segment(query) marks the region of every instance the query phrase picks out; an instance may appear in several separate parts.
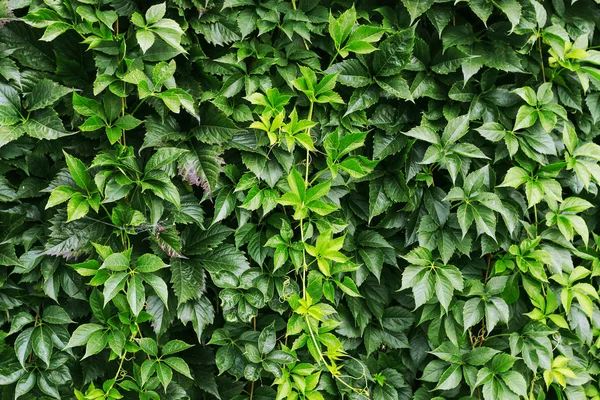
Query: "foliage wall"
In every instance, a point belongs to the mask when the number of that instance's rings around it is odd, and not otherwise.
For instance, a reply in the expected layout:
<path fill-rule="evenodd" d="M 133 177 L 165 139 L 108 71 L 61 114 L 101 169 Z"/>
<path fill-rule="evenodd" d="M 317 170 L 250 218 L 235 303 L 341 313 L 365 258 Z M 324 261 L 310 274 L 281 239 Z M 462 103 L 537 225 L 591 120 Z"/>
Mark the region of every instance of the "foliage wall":
<path fill-rule="evenodd" d="M 419 399 L 600 399 L 597 382 L 600 332 L 598 197 L 600 148 L 594 141 L 600 130 L 599 5 L 591 0 L 408 0 L 396 1 L 238 0 L 174 0 L 164 3 L 135 0 L 4 0 L 0 5 L 0 386 L 2 399 Z"/>

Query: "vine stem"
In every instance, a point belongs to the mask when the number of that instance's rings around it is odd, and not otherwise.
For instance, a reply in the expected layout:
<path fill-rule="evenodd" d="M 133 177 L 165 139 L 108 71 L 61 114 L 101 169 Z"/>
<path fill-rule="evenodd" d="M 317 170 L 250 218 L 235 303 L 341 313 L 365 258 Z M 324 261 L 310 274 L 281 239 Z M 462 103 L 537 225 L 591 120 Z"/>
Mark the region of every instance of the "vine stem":
<path fill-rule="evenodd" d="M 540 60 L 542 72 L 543 82 L 545 83 L 547 82 L 545 73 L 543 56 L 541 36 L 538 36 L 538 47 L 540 56 Z"/>
<path fill-rule="evenodd" d="M 310 323 L 308 315 L 304 315 L 305 321 L 308 327 L 311 339 L 317 351 L 319 358 L 319 363 L 323 362 L 327 369 L 335 379 L 351 390 L 360 394 L 365 394 L 362 390 L 353 387 L 346 382 L 334 373 L 333 368 L 328 363 L 321 351 L 320 346 L 315 336 Z M 306 251 L 304 245 L 305 243 L 303 218 L 300 219 L 301 240 L 303 244 L 303 267 L 302 265 L 303 273 L 302 277 L 303 293 L 303 300 L 306 300 L 307 293 L 306 288 L 306 276 L 308 268 L 306 260 Z M 305 185 L 309 185 L 309 174 L 310 152 L 307 148 L 305 163 L 306 164 L 305 171 Z M 314 106 L 314 101 L 310 100 L 310 104 L 307 119 L 312 121 Z M 308 127 L 305 132 L 310 136 L 310 127 Z M 318 174 L 310 183 L 312 183 L 321 174 Z M 250 398 L 252 400 L 252 390 Z M 366 398 L 369 398 L 368 393 Z M 294 6 L 294 0 L 292 0 L 293 4 Z"/>
<path fill-rule="evenodd" d="M 329 64 L 327 69 L 329 69 L 333 64 L 339 54 L 339 51 L 336 50 L 336 52 L 332 59 L 331 60 Z"/>
<path fill-rule="evenodd" d="M 326 171 L 327 173 L 327 169 L 323 169 L 325 170 L 320 170 L 310 181 L 311 186 L 320 176 L 322 176 Z"/>
<path fill-rule="evenodd" d="M 145 98 L 140 100 L 139 102 L 131 113 L 132 115 L 136 113 L 136 112 L 139 108 L 145 101 L 147 98 L 147 97 Z"/>
<path fill-rule="evenodd" d="M 486 328 L 486 323 L 485 316 L 484 316 L 481 323 L 482 325 L 478 342 L 479 347 L 483 346 L 485 340 Z M 491 264 L 492 257 L 491 253 L 488 253 L 487 258 L 487 266 L 484 279 L 484 284 L 487 284 L 489 276 Z"/>
<path fill-rule="evenodd" d="M 537 227 L 538 223 L 537 216 L 537 207 L 534 203 L 533 208 L 533 216 L 535 219 L 535 233 L 537 237 Z"/>
<path fill-rule="evenodd" d="M 306 261 L 306 256 L 304 231 L 303 218 L 300 221 L 301 239 L 303 246 L 302 252 L 303 252 L 302 280 L 303 290 L 303 299 L 306 300 L 306 276 L 308 267 Z M 306 152 L 305 167 L 305 184 L 308 185 L 309 181 L 308 177 L 309 173 L 310 152 L 307 148 Z M 312 118 L 314 103 L 311 99 L 307 119 L 312 122 Z M 306 132 L 310 137 L 310 127 L 306 128 Z"/>
<path fill-rule="evenodd" d="M 309 185 L 308 184 L 309 182 L 308 178 L 309 172 L 310 152 L 307 148 L 306 153 L 306 159 L 305 180 L 305 184 Z M 312 122 L 312 118 L 314 105 L 314 103 L 311 99 L 307 119 Z M 310 137 L 310 132 L 311 128 L 309 126 L 306 130 L 306 132 Z"/>
<path fill-rule="evenodd" d="M 319 362 L 323 362 L 328 370 L 335 379 L 351 390 L 364 396 L 364 390 L 353 387 L 346 382 L 336 374 L 334 373 L 333 369 L 327 362 L 323 354 L 320 349 L 320 346 L 317 341 L 311 326 L 309 319 L 307 315 L 305 315 L 305 320 L 308 327 L 311 338 L 314 344 L 320 359 Z M 367 392 L 366 396 L 368 400 L 370 398 Z"/>
<path fill-rule="evenodd" d="M 484 280 L 484 284 L 486 284 L 488 280 L 490 271 L 491 262 L 492 258 L 492 254 L 490 253 L 488 253 L 487 258 L 487 267 L 485 276 Z"/>
<path fill-rule="evenodd" d="M 114 378 L 115 382 L 116 382 L 122 369 L 122 367 L 123 363 L 126 358 L 127 352 L 125 349 L 121 357 L 120 358 L 119 366 L 116 373 Z M 141 330 L 140 332 L 139 327 L 136 322 L 137 329 L 138 327 L 138 331 L 137 333 L 133 333 L 130 338 L 130 341 L 132 341 L 137 335 L 139 332 L 141 337 Z"/>
<path fill-rule="evenodd" d="M 119 368 L 118 366 L 117 372 L 114 378 L 114 379 L 116 383 L 118 376 L 119 378 L 120 371 L 122 370 L 122 366 L 124 361 L 126 357 L 127 351 L 124 351 L 124 352 L 120 359 Z"/>
<path fill-rule="evenodd" d="M 533 392 L 535 387 L 535 384 L 538 378 L 538 377 L 537 373 L 533 378 L 530 386 L 530 390 L 529 392 L 531 397 L 533 396 Z"/>
<path fill-rule="evenodd" d="M 297 10 L 297 8 L 295 0 L 291 0 L 291 5 L 292 3 L 293 10 Z M 303 37 L 302 40 L 307 51 L 308 49 L 309 51 L 309 47 L 305 39 Z"/>

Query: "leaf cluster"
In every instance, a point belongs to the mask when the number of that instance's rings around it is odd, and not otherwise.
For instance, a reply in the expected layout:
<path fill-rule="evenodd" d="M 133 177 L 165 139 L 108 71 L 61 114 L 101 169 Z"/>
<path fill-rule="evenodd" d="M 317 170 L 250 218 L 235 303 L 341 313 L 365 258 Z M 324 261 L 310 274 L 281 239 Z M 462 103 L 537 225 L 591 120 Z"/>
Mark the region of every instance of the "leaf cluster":
<path fill-rule="evenodd" d="M 0 394 L 3 399 L 167 399 L 278 400 L 599 399 L 600 346 L 600 231 L 597 208 L 600 180 L 600 59 L 598 32 L 600 8 L 595 0 L 417 0 L 353 2 L 302 0 L 9 0 L 0 3 Z"/>

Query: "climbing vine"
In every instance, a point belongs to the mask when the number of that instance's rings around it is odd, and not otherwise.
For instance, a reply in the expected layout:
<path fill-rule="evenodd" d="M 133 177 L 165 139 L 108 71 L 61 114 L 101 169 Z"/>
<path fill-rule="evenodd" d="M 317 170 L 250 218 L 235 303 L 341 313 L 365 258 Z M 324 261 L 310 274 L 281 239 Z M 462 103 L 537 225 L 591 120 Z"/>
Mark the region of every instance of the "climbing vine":
<path fill-rule="evenodd" d="M 0 4 L 0 393 L 3 399 L 214 399 L 231 400 L 420 399 L 600 399 L 598 351 L 600 332 L 598 190 L 600 183 L 600 55 L 596 24 L 600 21 L 600 6 L 592 0 L 465 0 L 339 1 L 293 0 L 4 0 Z"/>

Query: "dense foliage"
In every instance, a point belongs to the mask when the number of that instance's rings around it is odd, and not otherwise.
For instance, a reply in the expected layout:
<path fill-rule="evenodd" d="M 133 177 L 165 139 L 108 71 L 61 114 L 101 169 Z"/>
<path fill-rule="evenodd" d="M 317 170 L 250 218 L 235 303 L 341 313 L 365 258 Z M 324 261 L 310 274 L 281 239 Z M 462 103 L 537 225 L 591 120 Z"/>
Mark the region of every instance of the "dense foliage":
<path fill-rule="evenodd" d="M 600 8 L 593 0 L 424 0 L 337 2 L 310 0 L 174 0 L 164 3 L 141 0 L 4 0 L 0 5 L 0 386 L 2 399 L 407 399 L 599 399 L 600 260 L 597 200 L 600 181 L 600 147 L 592 141 L 600 132 L 600 41 L 596 34 Z"/>

